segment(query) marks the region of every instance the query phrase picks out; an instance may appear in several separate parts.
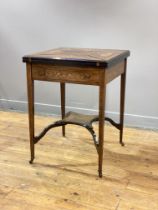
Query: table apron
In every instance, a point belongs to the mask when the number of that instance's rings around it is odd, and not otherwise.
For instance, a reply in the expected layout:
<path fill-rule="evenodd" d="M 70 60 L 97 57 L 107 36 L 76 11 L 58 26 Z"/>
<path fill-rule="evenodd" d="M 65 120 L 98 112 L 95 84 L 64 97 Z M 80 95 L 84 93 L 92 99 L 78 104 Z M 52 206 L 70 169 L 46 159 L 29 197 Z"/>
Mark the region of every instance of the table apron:
<path fill-rule="evenodd" d="M 109 68 L 105 68 L 81 67 L 61 66 L 55 66 L 44 64 L 32 64 L 32 79 L 36 80 L 47 81 L 61 82 L 72 83 L 84 84 L 91 85 L 100 85 L 103 78 L 103 71 L 107 71 L 105 73 L 105 81 L 106 85 L 108 83 L 120 75 L 124 73 L 124 61 L 123 61 Z"/>
<path fill-rule="evenodd" d="M 105 69 L 97 68 L 84 67 L 84 68 L 79 67 L 59 66 L 55 66 L 43 64 L 32 64 L 32 79 L 37 80 L 47 81 L 75 83 L 93 85 L 99 85 L 101 80 L 102 80 L 102 74 Z"/>
<path fill-rule="evenodd" d="M 113 80 L 119 76 L 124 73 L 125 69 L 125 65 L 124 61 L 121 62 L 115 65 L 108 69 L 107 70 L 105 76 L 105 82 L 106 84 Z"/>

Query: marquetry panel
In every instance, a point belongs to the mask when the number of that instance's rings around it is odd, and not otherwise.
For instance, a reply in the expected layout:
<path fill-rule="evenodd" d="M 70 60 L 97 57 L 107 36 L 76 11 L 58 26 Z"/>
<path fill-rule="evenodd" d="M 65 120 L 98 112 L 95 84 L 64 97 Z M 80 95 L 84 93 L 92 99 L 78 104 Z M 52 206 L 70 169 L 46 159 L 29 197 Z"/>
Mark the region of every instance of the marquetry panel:
<path fill-rule="evenodd" d="M 32 64 L 32 75 L 34 80 L 54 81 L 61 82 L 78 83 L 94 85 L 98 85 L 100 81 L 101 77 L 101 73 L 102 73 L 101 69 L 96 67 L 97 68 L 84 67 L 86 68 L 63 66 L 56 66 L 44 64 Z"/>

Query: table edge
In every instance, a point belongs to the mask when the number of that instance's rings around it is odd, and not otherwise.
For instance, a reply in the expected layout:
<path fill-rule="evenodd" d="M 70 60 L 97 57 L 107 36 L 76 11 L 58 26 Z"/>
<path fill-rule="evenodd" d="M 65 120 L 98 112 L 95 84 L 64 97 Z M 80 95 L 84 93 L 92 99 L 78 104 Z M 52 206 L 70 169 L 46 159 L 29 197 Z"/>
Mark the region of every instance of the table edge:
<path fill-rule="evenodd" d="M 58 65 L 75 66 L 88 66 L 93 67 L 91 66 L 102 67 L 110 67 L 122 61 L 128 57 L 130 56 L 130 51 L 127 50 L 121 54 L 113 58 L 108 60 L 109 61 L 97 60 L 90 60 L 92 61 L 81 59 L 58 59 L 48 58 L 44 58 L 28 55 L 22 57 L 22 61 L 25 63 L 31 63 L 48 64 Z"/>

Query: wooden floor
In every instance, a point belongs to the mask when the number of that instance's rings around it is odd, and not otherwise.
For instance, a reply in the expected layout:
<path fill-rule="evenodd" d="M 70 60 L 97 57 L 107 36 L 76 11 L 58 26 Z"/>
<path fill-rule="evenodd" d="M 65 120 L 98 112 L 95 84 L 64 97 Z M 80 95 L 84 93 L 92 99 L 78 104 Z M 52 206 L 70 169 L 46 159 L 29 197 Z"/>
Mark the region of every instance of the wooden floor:
<path fill-rule="evenodd" d="M 52 130 L 40 141 L 36 147 L 36 158 L 33 165 L 28 164 L 29 158 L 28 123 L 26 114 L 4 112 L 0 112 L 0 210 L 158 210 L 158 132 L 127 128 L 125 129 L 124 138 L 127 146 L 121 147 L 118 142 L 118 131 L 114 128 L 108 125 L 105 126 L 105 139 L 104 152 L 103 179 L 97 178 L 97 154 L 90 135 L 84 128 L 75 126 L 67 126 L 66 138 L 62 137 L 61 132 L 61 128 L 56 128 Z M 44 117 L 36 116 L 36 131 L 37 133 L 46 125 L 55 120 L 50 117 Z"/>

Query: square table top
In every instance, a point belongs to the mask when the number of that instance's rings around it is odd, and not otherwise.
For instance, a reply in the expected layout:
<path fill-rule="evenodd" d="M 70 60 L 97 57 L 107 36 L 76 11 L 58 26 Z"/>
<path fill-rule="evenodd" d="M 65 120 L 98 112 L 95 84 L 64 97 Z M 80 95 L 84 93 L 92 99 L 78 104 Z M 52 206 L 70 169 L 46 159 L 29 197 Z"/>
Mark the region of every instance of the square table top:
<path fill-rule="evenodd" d="M 83 66 L 94 66 L 109 67 L 114 65 L 122 61 L 130 55 L 130 51 L 126 50 L 105 49 L 100 49 L 80 48 L 56 48 L 58 49 L 53 49 L 29 55 L 24 56 L 23 58 L 23 62 L 36 63 L 41 63 L 58 65 Z"/>

